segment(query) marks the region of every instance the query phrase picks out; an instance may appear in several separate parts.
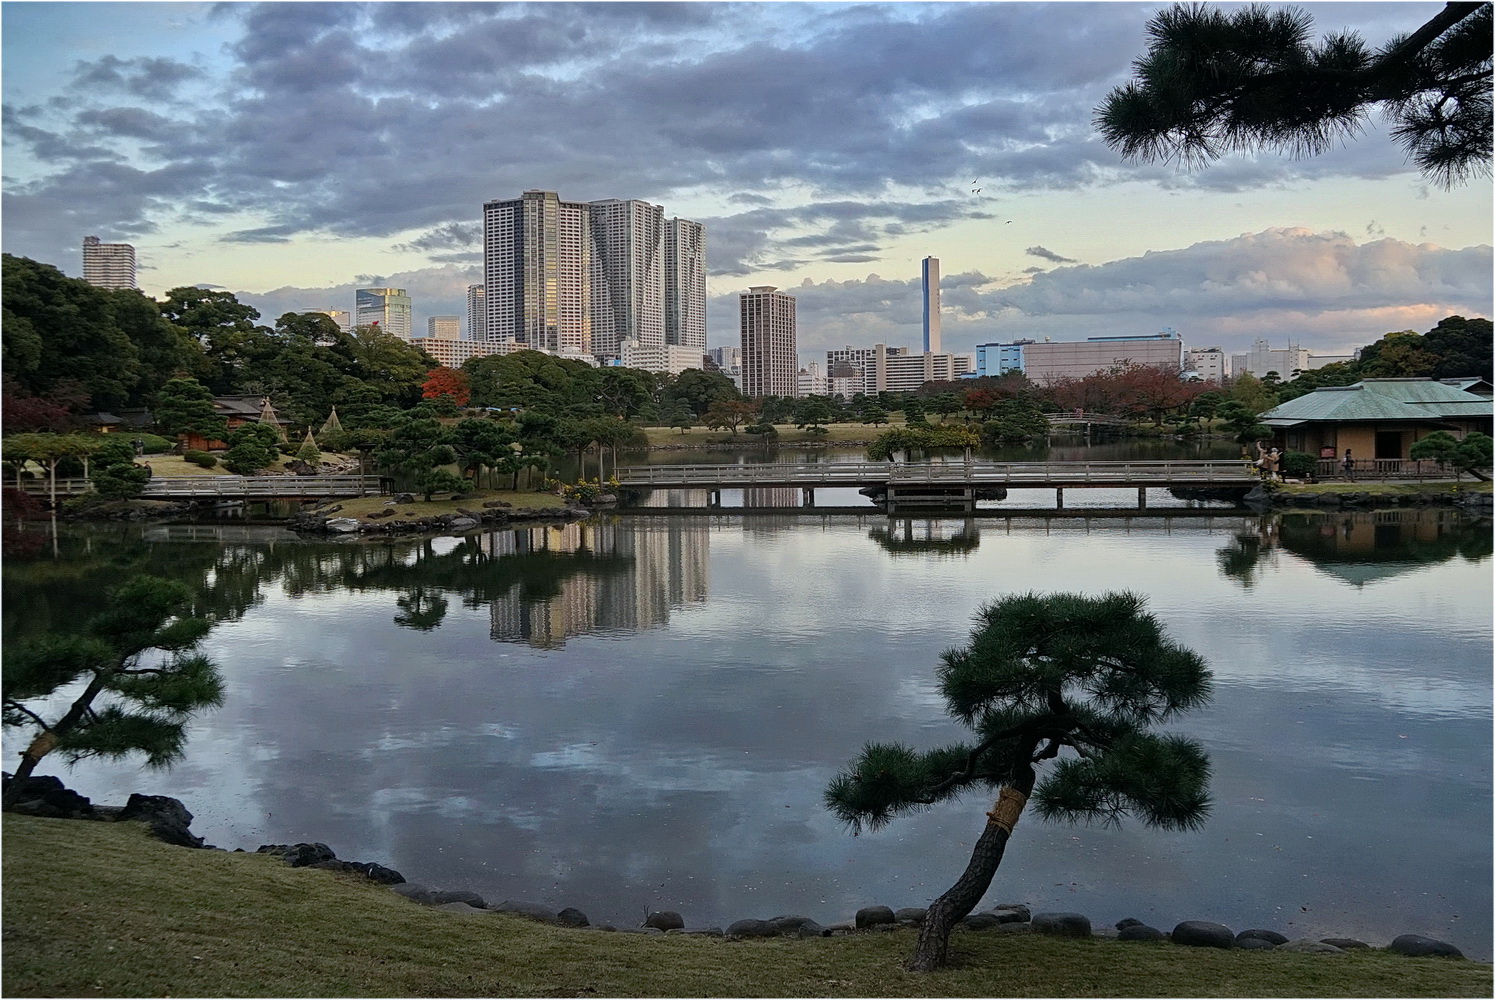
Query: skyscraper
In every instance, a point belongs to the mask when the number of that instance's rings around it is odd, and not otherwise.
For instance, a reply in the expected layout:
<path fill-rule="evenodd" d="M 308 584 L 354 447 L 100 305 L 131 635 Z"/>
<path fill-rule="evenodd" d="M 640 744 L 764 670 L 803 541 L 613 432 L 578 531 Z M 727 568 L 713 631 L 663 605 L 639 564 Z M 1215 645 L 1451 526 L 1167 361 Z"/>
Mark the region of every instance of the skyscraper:
<path fill-rule="evenodd" d="M 479 341 L 486 340 L 487 320 L 485 309 L 485 289 L 483 284 L 472 284 L 467 287 L 467 339 Z"/>
<path fill-rule="evenodd" d="M 775 286 L 754 286 L 740 296 L 742 371 L 742 392 L 749 397 L 767 395 L 796 396 L 798 388 L 798 366 L 796 332 L 796 301 L 794 297 L 778 291 Z"/>
<path fill-rule="evenodd" d="M 461 340 L 461 320 L 459 316 L 452 315 L 428 316 L 428 324 L 427 337 L 445 340 Z"/>
<path fill-rule="evenodd" d="M 484 204 L 484 274 L 483 309 L 488 339 L 517 341 L 531 347 L 572 354 L 589 354 L 603 360 L 620 358 L 627 342 L 633 355 L 667 359 L 703 351 L 705 343 L 704 227 L 686 220 L 665 220 L 663 207 L 637 200 L 608 199 L 584 203 L 562 201 L 555 192 L 532 190 L 515 199 L 490 201 Z"/>
<path fill-rule="evenodd" d="M 678 218 L 668 220 L 665 228 L 664 263 L 665 343 L 694 348 L 704 352 L 706 343 L 705 229 L 702 224 Z"/>
<path fill-rule="evenodd" d="M 940 272 L 939 259 L 931 256 L 923 259 L 923 353 L 941 353 L 940 296 Z"/>
<path fill-rule="evenodd" d="M 408 340 L 412 335 L 411 301 L 405 289 L 385 288 L 368 288 L 356 290 L 355 323 L 359 326 L 378 324 L 383 331 Z"/>
<path fill-rule="evenodd" d="M 117 289 L 136 287 L 136 268 L 135 249 L 133 245 L 121 243 L 102 243 L 97 236 L 88 236 L 83 239 L 82 250 L 83 276 L 85 281 L 98 287 Z"/>

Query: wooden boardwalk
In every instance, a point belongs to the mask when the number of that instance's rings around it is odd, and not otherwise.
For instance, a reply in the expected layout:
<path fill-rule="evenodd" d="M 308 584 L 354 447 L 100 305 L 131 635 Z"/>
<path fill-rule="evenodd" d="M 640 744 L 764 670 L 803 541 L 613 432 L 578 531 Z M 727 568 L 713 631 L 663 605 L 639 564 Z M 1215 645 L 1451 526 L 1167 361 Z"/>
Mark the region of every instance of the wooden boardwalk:
<path fill-rule="evenodd" d="M 339 475 L 323 476 L 264 476 L 199 475 L 153 478 L 145 486 L 142 499 L 260 500 L 333 498 L 377 495 L 386 492 L 385 481 L 378 476 Z M 58 497 L 74 496 L 88 491 L 90 484 L 86 478 L 57 479 L 56 492 Z M 51 494 L 48 480 L 42 478 L 22 482 L 21 489 L 34 496 L 47 497 Z"/>

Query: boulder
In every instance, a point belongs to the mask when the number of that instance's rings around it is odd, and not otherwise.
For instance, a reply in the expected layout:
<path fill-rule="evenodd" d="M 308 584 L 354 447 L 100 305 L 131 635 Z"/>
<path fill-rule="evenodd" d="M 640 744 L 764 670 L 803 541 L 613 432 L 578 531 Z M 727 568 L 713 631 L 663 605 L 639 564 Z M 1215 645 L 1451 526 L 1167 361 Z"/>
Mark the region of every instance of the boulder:
<path fill-rule="evenodd" d="M 315 843 L 300 843 L 292 845 L 261 845 L 255 853 L 279 854 L 287 865 L 293 867 L 309 867 L 325 862 L 337 860 L 334 852 L 325 844 L 317 842 Z"/>
<path fill-rule="evenodd" d="M 405 492 L 403 493 L 394 493 L 391 500 L 396 504 L 408 504 L 416 502 L 413 494 Z"/>
<path fill-rule="evenodd" d="M 485 908 L 485 904 L 481 896 L 476 893 L 465 890 L 430 890 L 432 905 L 442 905 L 447 903 L 458 902 L 467 903 L 477 908 Z"/>
<path fill-rule="evenodd" d="M 474 518 L 468 517 L 458 517 L 448 521 L 448 527 L 452 530 L 468 530 L 480 526 L 480 521 Z"/>
<path fill-rule="evenodd" d="M 1272 950 L 1278 947 L 1275 943 L 1261 938 L 1246 938 L 1244 939 L 1238 939 L 1236 943 L 1236 948 L 1243 950 Z"/>
<path fill-rule="evenodd" d="M 1329 954 L 1345 954 L 1342 949 L 1311 939 L 1297 939 L 1276 946 L 1274 950 L 1284 952 Z"/>
<path fill-rule="evenodd" d="M 1166 939 L 1167 935 L 1159 929 L 1138 922 L 1118 929 L 1116 938 L 1120 941 L 1161 941 Z"/>
<path fill-rule="evenodd" d="M 658 930 L 662 932 L 673 929 L 684 928 L 685 924 L 680 914 L 674 911 L 656 911 L 649 913 L 644 923 L 644 928 Z"/>
<path fill-rule="evenodd" d="M 1235 946 L 1235 934 L 1225 925 L 1207 921 L 1184 921 L 1175 926 L 1171 936 L 1174 943 L 1189 946 L 1229 949 Z"/>
<path fill-rule="evenodd" d="M 1092 936 L 1092 928 L 1088 917 L 1078 913 L 1057 912 L 1033 914 L 1031 922 L 1033 932 L 1055 936 L 1078 938 L 1087 938 Z"/>
<path fill-rule="evenodd" d="M 324 524 L 325 530 L 336 533 L 357 533 L 361 527 L 360 520 L 353 518 L 341 517 L 328 519 Z"/>
<path fill-rule="evenodd" d="M 1273 945 L 1280 945 L 1285 943 L 1289 940 L 1286 936 L 1274 931 L 1262 929 L 1248 929 L 1240 932 L 1235 936 L 1238 944 L 1247 939 L 1257 939 L 1264 940 Z"/>
<path fill-rule="evenodd" d="M 406 882 L 391 886 L 391 891 L 415 902 L 428 905 L 433 902 L 432 893 L 428 887 L 414 883 Z"/>
<path fill-rule="evenodd" d="M 1019 903 L 998 903 L 988 911 L 1003 922 L 1029 922 L 1032 918 L 1031 911 L 1026 905 Z"/>
<path fill-rule="evenodd" d="M 735 921 L 726 928 L 726 936 L 730 938 L 764 938 L 781 936 L 781 931 L 769 921 L 758 919 L 747 918 Z"/>
<path fill-rule="evenodd" d="M 859 909 L 855 915 L 855 926 L 859 929 L 865 929 L 876 926 L 897 924 L 896 918 L 892 909 L 886 906 L 874 905 Z"/>
<path fill-rule="evenodd" d="M 1367 943 L 1354 938 L 1336 937 L 1320 939 L 1321 943 L 1328 944 L 1346 951 L 1353 950 L 1369 949 L 1372 947 Z"/>
<path fill-rule="evenodd" d="M 568 927 L 589 927 L 590 923 L 585 913 L 574 907 L 565 907 L 556 914 L 556 923 Z"/>
<path fill-rule="evenodd" d="M 818 937 L 829 936 L 829 931 L 817 922 L 808 917 L 800 915 L 782 915 L 770 919 L 769 923 L 776 927 L 783 936 L 794 937 Z"/>
<path fill-rule="evenodd" d="M 1388 947 L 1388 950 L 1401 954 L 1414 957 L 1423 957 L 1430 956 L 1464 958 L 1462 952 L 1455 946 L 1450 943 L 1415 934 L 1403 934 L 1394 939 Z"/>
<path fill-rule="evenodd" d="M 1119 931 L 1131 926 L 1143 926 L 1144 922 L 1136 918 L 1127 917 L 1115 923 L 1114 927 Z"/>
<path fill-rule="evenodd" d="M 921 907 L 905 907 L 895 911 L 895 919 L 901 924 L 922 925 L 927 914 L 927 908 Z"/>
<path fill-rule="evenodd" d="M 391 885 L 401 884 L 405 881 L 404 877 L 397 871 L 376 863 L 368 862 L 348 862 L 348 870 L 357 872 L 372 881 L 380 884 Z"/>
<path fill-rule="evenodd" d="M 18 813 L 49 818 L 78 819 L 98 819 L 98 814 L 88 798 L 66 788 L 57 776 L 31 776 L 25 780 L 13 810 Z M 7 773 L 3 784 L 8 788 L 13 779 Z"/>
<path fill-rule="evenodd" d="M 556 911 L 537 903 L 523 901 L 505 900 L 490 907 L 493 911 L 520 915 L 539 922 L 551 924 L 559 923 L 559 915 Z M 583 924 L 573 924 L 568 926 L 585 926 L 585 917 L 577 909 L 574 913 L 582 917 Z M 480 902 L 474 905 L 484 905 Z"/>
<path fill-rule="evenodd" d="M 961 920 L 959 925 L 967 930 L 976 931 L 993 929 L 1001 924 L 993 915 L 985 913 L 974 913 L 968 915 Z"/>
<path fill-rule="evenodd" d="M 155 838 L 168 843 L 199 849 L 204 843 L 203 839 L 192 835 L 189 829 L 192 815 L 179 800 L 165 796 L 157 796 L 132 793 L 124 807 L 118 815 L 118 820 L 136 820 L 146 822 Z"/>

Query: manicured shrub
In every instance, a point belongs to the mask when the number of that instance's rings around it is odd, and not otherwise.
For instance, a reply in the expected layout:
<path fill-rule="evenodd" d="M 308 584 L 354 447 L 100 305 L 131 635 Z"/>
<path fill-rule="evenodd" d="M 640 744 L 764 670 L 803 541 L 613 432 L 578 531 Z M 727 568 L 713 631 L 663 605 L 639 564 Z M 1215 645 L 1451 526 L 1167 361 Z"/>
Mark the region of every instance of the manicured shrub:
<path fill-rule="evenodd" d="M 1281 470 L 1284 475 L 1293 478 L 1306 478 L 1312 476 L 1317 466 L 1317 460 L 1310 454 L 1299 451 L 1286 451 L 1282 457 L 1281 462 Z"/>
<path fill-rule="evenodd" d="M 186 461 L 206 469 L 214 468 L 218 463 L 218 459 L 214 456 L 206 452 L 198 450 L 187 450 L 183 456 Z"/>
<path fill-rule="evenodd" d="M 143 445 L 144 454 L 164 454 L 172 449 L 175 442 L 165 437 L 148 433 L 131 436 L 131 440 L 139 439 Z"/>

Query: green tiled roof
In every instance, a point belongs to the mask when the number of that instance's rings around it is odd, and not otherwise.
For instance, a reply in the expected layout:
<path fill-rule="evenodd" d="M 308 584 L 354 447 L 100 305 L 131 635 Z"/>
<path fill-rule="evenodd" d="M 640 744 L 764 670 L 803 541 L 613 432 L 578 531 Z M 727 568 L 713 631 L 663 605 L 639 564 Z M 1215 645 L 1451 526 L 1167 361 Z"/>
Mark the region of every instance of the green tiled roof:
<path fill-rule="evenodd" d="M 1495 407 L 1490 398 L 1475 395 L 1444 383 L 1428 379 L 1367 379 L 1351 386 L 1321 388 L 1264 412 L 1260 418 L 1265 424 L 1283 426 L 1309 421 L 1378 421 L 1397 420 L 1420 421 L 1495 415 Z"/>

